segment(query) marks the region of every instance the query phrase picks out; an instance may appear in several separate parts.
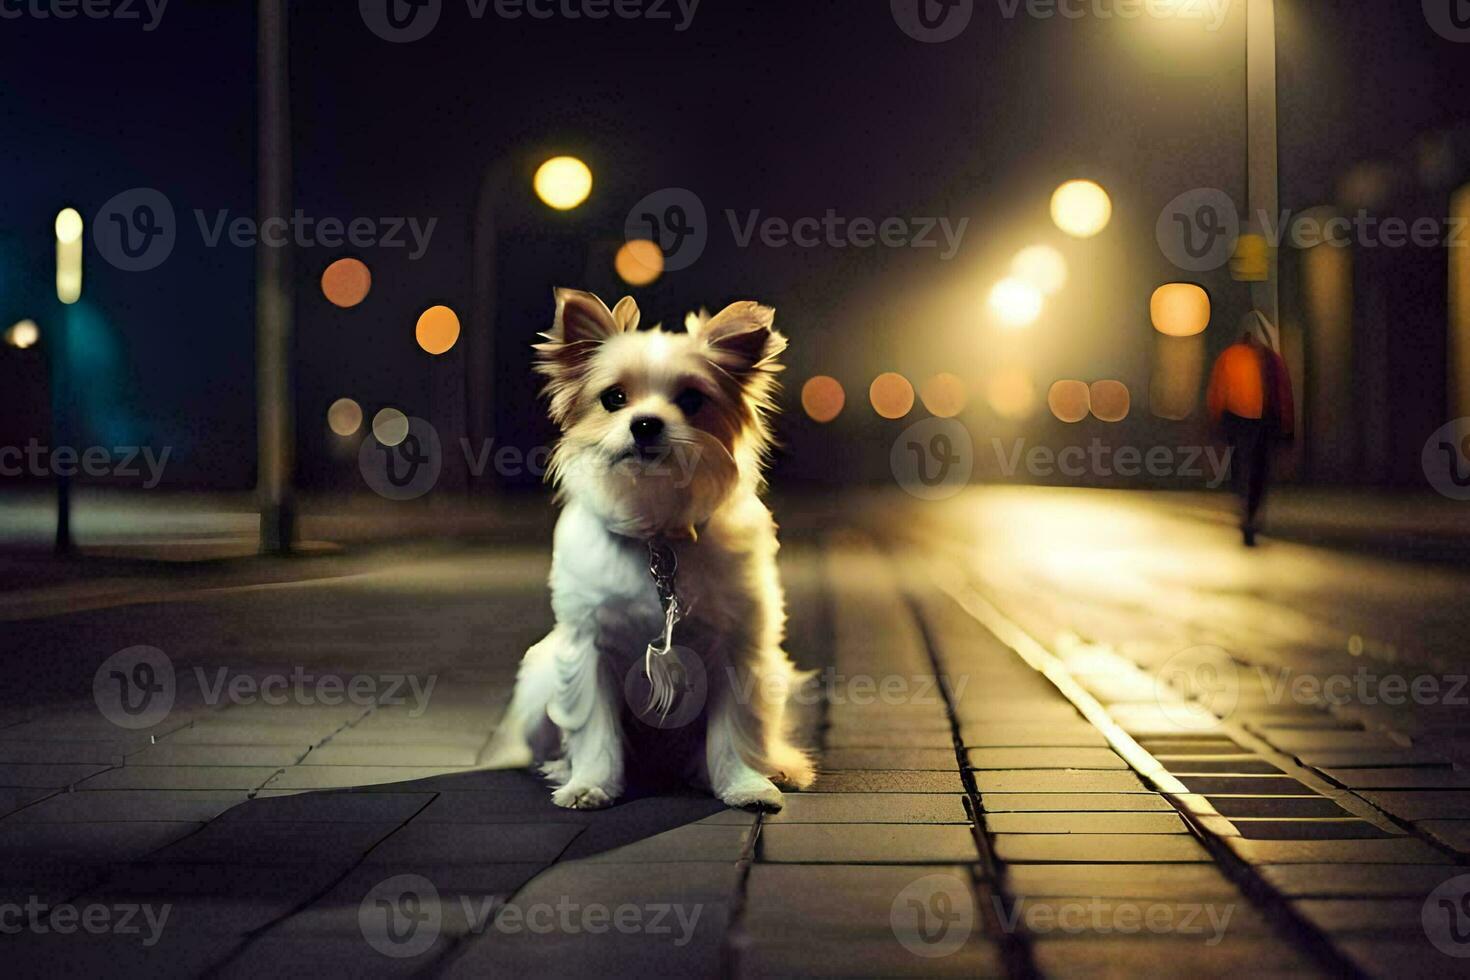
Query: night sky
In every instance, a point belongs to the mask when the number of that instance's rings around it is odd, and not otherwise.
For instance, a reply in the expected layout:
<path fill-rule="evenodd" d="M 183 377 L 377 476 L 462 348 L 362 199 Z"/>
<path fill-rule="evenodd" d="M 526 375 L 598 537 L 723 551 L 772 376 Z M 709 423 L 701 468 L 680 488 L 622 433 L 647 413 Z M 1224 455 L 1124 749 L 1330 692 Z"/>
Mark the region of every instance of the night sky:
<path fill-rule="evenodd" d="M 967 33 L 948 44 L 921 44 L 901 32 L 883 0 L 704 0 L 685 32 L 672 20 L 474 20 L 462 0 L 446 0 L 439 26 L 423 41 L 392 45 L 368 31 L 353 0 L 291 4 L 295 205 L 311 217 L 438 219 L 424 256 L 410 260 L 410 248 L 307 247 L 296 252 L 299 473 L 304 487 L 348 486 L 352 455 L 325 429 L 325 407 L 340 395 L 436 418 L 463 372 L 462 349 L 436 361 L 414 345 L 413 322 L 424 307 L 444 302 L 469 322 L 473 206 L 482 175 L 498 160 L 511 160 L 515 176 L 499 210 L 494 432 L 500 442 L 531 448 L 551 436 L 534 397 L 527 344 L 549 322 L 552 285 L 584 286 L 616 299 L 610 260 L 632 203 L 661 187 L 691 188 L 708 208 L 711 241 L 699 263 L 638 292 L 646 324 L 743 297 L 772 303 L 791 342 L 780 480 L 870 479 L 886 473 L 887 446 L 901 426 L 877 419 L 866 405 L 867 383 L 880 371 L 897 370 L 915 381 L 950 370 L 978 389 L 989 366 L 1024 361 L 1042 393 L 1055 378 L 1122 379 L 1136 392 L 1131 441 L 1146 442 L 1171 431 L 1146 411 L 1152 340 L 1146 305 L 1154 285 L 1180 278 L 1154 244 L 1154 222 L 1165 202 L 1194 187 L 1219 187 L 1245 202 L 1244 2 L 1233 4 L 1221 30 L 1157 21 L 1005 19 L 996 0 L 981 0 Z M 90 438 L 176 446 L 172 482 L 245 489 L 254 481 L 254 251 L 225 244 L 207 248 L 194 214 L 253 216 L 255 204 L 255 27 L 251 3 L 172 0 L 154 31 L 133 20 L 0 20 L 0 261 L 0 320 L 53 315 L 51 220 L 68 203 L 88 218 L 112 195 L 135 186 L 158 188 L 175 206 L 179 244 L 158 269 L 134 274 L 109 267 L 87 238 L 85 303 L 91 317 Z M 1282 207 L 1299 210 L 1340 199 L 1344 176 L 1362 162 L 1381 161 L 1413 188 L 1402 195 L 1433 212 L 1449 194 L 1414 184 L 1421 136 L 1448 130 L 1463 152 L 1470 101 L 1470 48 L 1436 36 L 1414 4 L 1279 0 Z M 958 254 L 945 262 L 939 249 L 739 248 L 725 214 L 820 218 L 831 208 L 845 217 L 970 219 Z M 983 323 L 984 295 L 1016 250 L 1039 241 L 1064 250 L 1073 281 L 1031 332 L 1001 337 Z M 1066 240 L 1047 219 L 1051 189 L 1073 176 L 1097 180 L 1113 195 L 1114 219 L 1091 241 Z M 582 155 L 597 176 L 590 203 L 568 215 L 551 212 L 531 197 L 528 164 L 560 151 Z M 373 293 L 355 310 L 333 308 L 316 287 L 322 268 L 346 254 L 364 258 L 374 273 Z M 848 410 L 828 427 L 803 418 L 794 393 L 815 373 L 835 375 L 848 390 Z M 1231 340 L 1248 292 L 1224 270 L 1195 277 L 1215 298 L 1212 349 Z M 975 394 L 963 419 L 982 432 L 1004 430 Z M 1433 308 L 1432 290 L 1395 307 L 1411 318 Z M 44 394 L 0 391 L 11 416 Z M 1044 409 L 1023 431 L 1040 440 L 1056 434 Z M 1461 153 L 1454 179 L 1470 180 L 1470 157 Z"/>

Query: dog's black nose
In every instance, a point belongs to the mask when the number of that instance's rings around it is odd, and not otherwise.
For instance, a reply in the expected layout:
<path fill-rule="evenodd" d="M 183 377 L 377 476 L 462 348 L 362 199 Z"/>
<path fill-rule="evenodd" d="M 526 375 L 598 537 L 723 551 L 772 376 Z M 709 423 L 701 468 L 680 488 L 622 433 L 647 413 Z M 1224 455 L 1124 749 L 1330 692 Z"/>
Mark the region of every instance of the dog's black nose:
<path fill-rule="evenodd" d="M 655 443 L 663 433 L 664 423 L 660 418 L 653 416 L 641 416 L 631 421 L 631 430 L 635 443 L 642 447 Z"/>

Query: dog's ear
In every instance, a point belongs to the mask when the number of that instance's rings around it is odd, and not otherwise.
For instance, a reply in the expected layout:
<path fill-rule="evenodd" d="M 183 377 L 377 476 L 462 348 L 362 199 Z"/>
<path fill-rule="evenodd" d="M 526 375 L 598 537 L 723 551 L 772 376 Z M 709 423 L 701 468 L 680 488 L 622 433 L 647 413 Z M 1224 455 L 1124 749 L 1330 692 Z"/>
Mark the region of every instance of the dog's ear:
<path fill-rule="evenodd" d="M 620 330 L 625 332 L 637 330 L 640 322 L 641 313 L 637 304 L 632 296 L 626 296 L 612 309 L 612 315 Z"/>
<path fill-rule="evenodd" d="M 706 357 L 736 378 L 747 378 L 757 374 L 778 372 L 783 369 L 776 359 L 787 346 L 787 339 L 774 329 L 775 309 L 750 301 L 743 301 L 732 304 L 699 326 L 697 332 L 702 342 Z"/>
<path fill-rule="evenodd" d="M 546 392 L 551 398 L 551 417 L 558 423 L 565 418 L 574 400 L 578 382 L 599 345 L 618 334 L 637 328 L 640 312 L 630 296 L 623 300 L 611 311 L 600 298 L 589 292 L 559 288 L 554 290 L 555 314 L 552 327 L 540 335 L 544 341 L 532 347 L 537 353 L 535 369 L 549 379 Z"/>

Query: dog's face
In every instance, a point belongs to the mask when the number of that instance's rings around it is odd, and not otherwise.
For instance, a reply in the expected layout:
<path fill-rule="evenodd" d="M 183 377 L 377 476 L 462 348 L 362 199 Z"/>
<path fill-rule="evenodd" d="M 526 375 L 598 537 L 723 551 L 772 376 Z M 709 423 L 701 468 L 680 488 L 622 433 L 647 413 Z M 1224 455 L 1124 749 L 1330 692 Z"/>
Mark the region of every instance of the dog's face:
<path fill-rule="evenodd" d="M 563 430 L 549 473 L 562 492 L 591 507 L 617 532 L 642 536 L 680 532 L 704 522 L 739 486 L 759 483 L 761 462 L 770 442 L 766 419 L 773 407 L 777 358 L 787 342 L 773 328 L 774 310 L 751 302 L 735 303 L 712 318 L 691 317 L 686 334 L 637 329 L 641 313 L 630 296 L 611 309 L 591 293 L 557 289 L 555 321 L 538 350 L 537 370 L 547 377 L 551 419 Z"/>

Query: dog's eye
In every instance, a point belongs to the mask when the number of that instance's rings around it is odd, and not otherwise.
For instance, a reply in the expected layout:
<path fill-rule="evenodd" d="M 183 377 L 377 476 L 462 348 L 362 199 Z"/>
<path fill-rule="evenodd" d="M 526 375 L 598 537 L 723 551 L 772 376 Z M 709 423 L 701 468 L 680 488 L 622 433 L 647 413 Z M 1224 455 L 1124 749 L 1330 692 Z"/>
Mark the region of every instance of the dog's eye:
<path fill-rule="evenodd" d="M 675 404 L 686 417 L 693 417 L 703 405 L 705 401 L 705 395 L 697 389 L 691 388 L 685 388 L 675 399 Z"/>
<path fill-rule="evenodd" d="M 627 396 L 624 390 L 615 386 L 604 391 L 600 397 L 601 405 L 609 412 L 615 412 L 627 405 Z"/>

